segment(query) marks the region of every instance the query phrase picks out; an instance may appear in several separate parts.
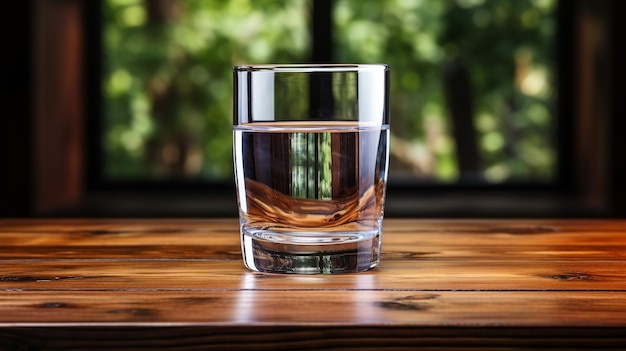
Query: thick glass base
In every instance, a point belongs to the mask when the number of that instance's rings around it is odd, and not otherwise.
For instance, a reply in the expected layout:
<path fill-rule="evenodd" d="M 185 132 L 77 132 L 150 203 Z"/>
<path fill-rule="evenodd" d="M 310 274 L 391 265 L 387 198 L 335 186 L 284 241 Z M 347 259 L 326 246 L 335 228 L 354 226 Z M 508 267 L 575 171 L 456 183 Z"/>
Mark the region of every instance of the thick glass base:
<path fill-rule="evenodd" d="M 300 232 L 293 233 L 275 232 L 264 230 L 251 230 L 244 227 L 242 231 L 242 248 L 244 263 L 249 269 L 260 272 L 273 273 L 314 274 L 329 274 L 361 272 L 369 270 L 377 266 L 380 258 L 381 240 L 380 230 L 365 232 L 334 232 L 330 233 Z"/>

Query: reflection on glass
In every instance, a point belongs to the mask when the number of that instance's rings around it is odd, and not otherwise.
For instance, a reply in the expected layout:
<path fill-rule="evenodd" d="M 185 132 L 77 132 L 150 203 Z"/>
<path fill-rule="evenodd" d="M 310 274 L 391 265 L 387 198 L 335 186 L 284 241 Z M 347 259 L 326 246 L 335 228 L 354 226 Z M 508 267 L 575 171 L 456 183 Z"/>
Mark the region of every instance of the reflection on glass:
<path fill-rule="evenodd" d="M 331 136 L 329 132 L 322 132 L 318 133 L 293 133 L 291 137 L 291 162 L 292 166 L 291 187 L 292 185 L 291 193 L 294 198 L 309 199 L 328 200 L 332 200 L 332 178 L 331 169 L 332 165 L 331 142 Z"/>

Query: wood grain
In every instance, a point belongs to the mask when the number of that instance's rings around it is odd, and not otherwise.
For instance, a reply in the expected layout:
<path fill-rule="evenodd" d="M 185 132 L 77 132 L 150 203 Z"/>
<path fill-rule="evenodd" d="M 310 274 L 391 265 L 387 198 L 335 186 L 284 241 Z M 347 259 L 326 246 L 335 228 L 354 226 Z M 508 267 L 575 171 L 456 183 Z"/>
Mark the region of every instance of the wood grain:
<path fill-rule="evenodd" d="M 390 219 L 385 221 L 382 260 L 378 269 L 358 274 L 309 276 L 260 274 L 247 271 L 241 261 L 237 219 L 187 220 L 86 220 L 14 220 L 0 220 L 0 350 L 72 350 L 102 348 L 133 349 L 362 349 L 525 349 L 536 348 L 583 349 L 587 348 L 624 349 L 626 337 L 626 220 L 432 220 Z"/>
<path fill-rule="evenodd" d="M 0 288 L 28 290 L 40 289 L 53 290 L 73 289 L 78 290 L 147 289 L 153 290 L 192 289 L 239 289 L 243 287 L 254 289 L 358 289 L 381 290 L 387 289 L 428 290 L 626 290 L 626 261 L 603 261 L 591 266 L 589 262 L 571 261 L 523 261 L 507 260 L 503 261 L 485 260 L 468 262 L 460 260 L 450 261 L 427 261 L 409 260 L 385 261 L 375 270 L 361 274 L 325 276 L 321 275 L 313 276 L 257 274 L 248 272 L 240 261 L 166 259 L 162 260 L 129 260 L 123 261 L 103 260 L 69 260 L 3 262 L 0 268 Z"/>
<path fill-rule="evenodd" d="M 326 289 L 227 290 L 183 289 L 171 291 L 145 291 L 95 291 L 81 294 L 74 291 L 55 292 L 52 296 L 49 291 L 6 291 L 0 294 L 0 308 L 4 312 L 0 319 L 0 327 L 18 323 L 27 326 L 41 326 L 53 323 L 61 325 L 65 324 L 103 326 L 113 323 L 117 325 L 263 325 L 267 324 L 286 325 L 398 325 L 429 326 L 444 325 L 452 327 L 485 326 L 549 327 L 582 326 L 595 327 L 624 326 L 626 322 L 626 292 L 554 292 L 549 294 L 538 291 L 394 291 L 359 290 L 349 291 Z M 544 313 L 539 319 L 536 313 L 540 311 Z"/>

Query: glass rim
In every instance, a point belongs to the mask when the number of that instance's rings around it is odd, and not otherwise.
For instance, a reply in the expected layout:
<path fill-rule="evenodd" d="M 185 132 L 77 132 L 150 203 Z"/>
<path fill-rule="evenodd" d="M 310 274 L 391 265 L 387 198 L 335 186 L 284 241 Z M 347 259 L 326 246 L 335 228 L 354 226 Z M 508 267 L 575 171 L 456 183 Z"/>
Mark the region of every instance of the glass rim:
<path fill-rule="evenodd" d="M 264 64 L 242 65 L 238 65 L 233 67 L 234 72 L 251 72 L 258 71 L 281 72 L 298 72 L 302 73 L 321 72 L 352 72 L 375 71 L 389 71 L 389 64 L 348 64 L 326 63 L 322 64 Z"/>

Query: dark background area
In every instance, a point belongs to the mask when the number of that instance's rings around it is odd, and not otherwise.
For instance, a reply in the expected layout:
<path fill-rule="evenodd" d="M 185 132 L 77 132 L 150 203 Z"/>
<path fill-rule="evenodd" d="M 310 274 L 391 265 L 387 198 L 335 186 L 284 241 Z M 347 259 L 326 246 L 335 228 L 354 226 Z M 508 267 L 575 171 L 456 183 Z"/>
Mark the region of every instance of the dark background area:
<path fill-rule="evenodd" d="M 89 90 L 99 79 L 99 39 L 93 36 L 93 26 L 99 25 L 90 2 L 78 0 L 28 0 L 4 4 L 7 20 L 2 24 L 5 35 L 0 69 L 3 101 L 0 123 L 0 217 L 59 216 L 231 216 L 237 215 L 233 184 L 203 184 L 171 183 L 166 185 L 145 183 L 103 184 L 92 166 L 97 159 L 90 131 L 98 128 L 99 97 Z M 549 189 L 543 187 L 433 186 L 389 186 L 386 216 L 452 217 L 626 217 L 626 138 L 621 134 L 626 131 L 625 112 L 620 89 L 625 79 L 623 64 L 626 59 L 621 41 L 626 26 L 618 17 L 625 5 L 619 0 L 574 0 L 560 14 L 558 53 L 559 91 L 559 148 L 563 150 L 560 183 Z M 311 61 L 328 61 L 328 52 L 321 45 Z M 316 0 L 316 11 L 322 11 L 330 2 Z M 328 36 L 324 31 L 312 32 Z"/>

